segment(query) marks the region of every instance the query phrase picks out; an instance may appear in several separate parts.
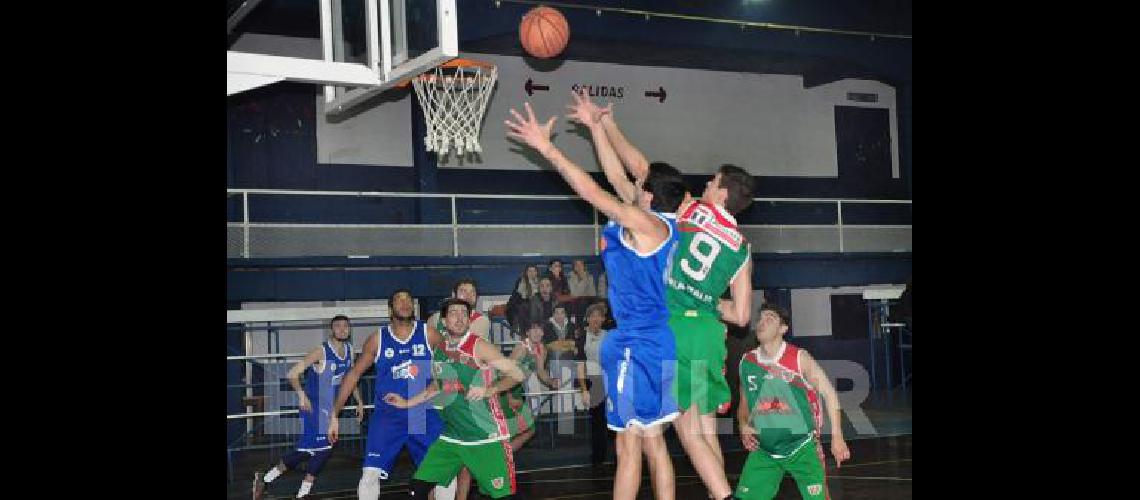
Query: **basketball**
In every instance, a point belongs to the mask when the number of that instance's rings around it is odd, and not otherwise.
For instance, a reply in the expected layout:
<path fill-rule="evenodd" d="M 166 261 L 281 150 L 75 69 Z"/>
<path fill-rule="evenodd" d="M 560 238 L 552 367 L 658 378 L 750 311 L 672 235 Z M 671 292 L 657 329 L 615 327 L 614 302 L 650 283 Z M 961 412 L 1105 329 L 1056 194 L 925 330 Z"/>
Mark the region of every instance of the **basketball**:
<path fill-rule="evenodd" d="M 569 28 L 566 19 L 559 11 L 547 6 L 539 6 L 532 9 L 523 16 L 519 29 L 520 41 L 526 52 L 535 57 L 545 59 L 559 55 L 567 45 L 569 37 Z"/>

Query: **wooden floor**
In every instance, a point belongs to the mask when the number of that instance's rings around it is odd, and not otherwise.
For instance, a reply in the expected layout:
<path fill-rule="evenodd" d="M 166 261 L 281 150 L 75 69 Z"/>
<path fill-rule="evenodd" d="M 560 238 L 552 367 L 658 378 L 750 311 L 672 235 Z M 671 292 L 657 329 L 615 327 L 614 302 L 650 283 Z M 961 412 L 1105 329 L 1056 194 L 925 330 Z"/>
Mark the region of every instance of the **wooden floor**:
<path fill-rule="evenodd" d="M 827 469 L 830 498 L 836 500 L 899 500 L 912 498 L 911 477 L 912 468 L 910 435 L 893 436 L 851 440 L 847 442 L 853 458 L 836 469 L 829 450 Z M 598 499 L 610 498 L 613 484 L 613 463 L 608 463 L 600 468 L 585 466 L 566 466 L 520 472 L 517 477 L 518 493 L 524 499 Z M 685 455 L 673 456 L 676 479 L 676 499 L 707 499 L 706 490 Z M 725 452 L 726 469 L 730 483 L 735 484 L 747 454 L 742 450 Z M 407 498 L 406 480 L 384 484 L 380 499 Z M 310 497 L 316 500 L 344 500 L 357 498 L 355 490 L 342 490 L 317 494 Z M 786 477 L 776 499 L 800 499 L 797 488 L 790 477 Z M 654 499 L 644 463 L 643 479 L 638 499 Z M 283 490 L 276 495 L 266 495 L 266 499 L 282 500 L 291 497 L 296 488 L 279 488 Z M 487 498 L 473 493 L 472 499 Z"/>

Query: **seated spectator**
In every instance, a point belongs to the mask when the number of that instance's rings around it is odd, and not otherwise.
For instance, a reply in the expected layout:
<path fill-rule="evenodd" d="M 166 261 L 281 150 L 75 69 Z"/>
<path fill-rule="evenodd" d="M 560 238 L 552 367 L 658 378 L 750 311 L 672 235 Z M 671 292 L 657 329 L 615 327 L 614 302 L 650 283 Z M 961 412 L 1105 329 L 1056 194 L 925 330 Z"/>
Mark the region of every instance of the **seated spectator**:
<path fill-rule="evenodd" d="M 576 259 L 573 263 L 573 270 L 571 274 L 567 276 L 570 295 L 577 297 L 594 297 L 598 295 L 593 276 L 588 273 L 586 269 L 585 262 L 581 259 Z"/>
<path fill-rule="evenodd" d="M 523 329 L 527 325 L 531 323 L 530 312 L 530 299 L 538 293 L 539 283 L 537 266 L 532 264 L 526 266 L 515 284 L 511 295 L 506 306 L 506 315 L 512 329 L 516 335 L 521 336 Z"/>
<path fill-rule="evenodd" d="M 526 266 L 522 274 L 515 284 L 514 293 L 518 295 L 521 299 L 527 300 L 538 292 L 539 278 L 537 265 L 532 264 Z"/>
<path fill-rule="evenodd" d="M 543 342 L 550 352 L 549 360 L 573 360 L 577 351 L 575 344 L 576 335 L 575 328 L 569 319 L 565 305 L 556 303 L 553 307 L 553 315 L 544 325 L 544 331 Z"/>
<path fill-rule="evenodd" d="M 529 318 L 531 322 L 545 323 L 553 314 L 556 298 L 553 292 L 553 287 L 549 277 L 544 276 L 539 281 L 539 293 L 531 297 L 528 307 L 529 311 Z"/>
<path fill-rule="evenodd" d="M 573 300 L 568 305 L 572 321 L 576 324 L 581 324 L 584 319 L 584 312 L 587 306 L 595 300 L 597 295 L 597 290 L 595 285 L 593 276 L 589 274 L 586 268 L 585 263 L 582 259 L 576 259 L 573 263 L 573 270 L 567 277 L 567 281 L 570 288 L 570 294 Z"/>
<path fill-rule="evenodd" d="M 555 296 L 564 295 L 569 295 L 570 292 L 566 277 L 562 270 L 562 262 L 556 258 L 550 261 L 546 276 L 551 278 L 553 288 L 553 292 Z"/>

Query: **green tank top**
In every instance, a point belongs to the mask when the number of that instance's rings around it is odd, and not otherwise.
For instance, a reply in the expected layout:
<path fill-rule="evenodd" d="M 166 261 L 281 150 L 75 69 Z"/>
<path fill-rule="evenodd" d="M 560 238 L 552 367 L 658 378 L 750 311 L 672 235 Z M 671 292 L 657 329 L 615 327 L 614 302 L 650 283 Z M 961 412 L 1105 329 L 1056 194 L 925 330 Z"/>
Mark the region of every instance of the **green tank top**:
<path fill-rule="evenodd" d="M 467 392 L 472 387 L 489 386 L 493 383 L 495 370 L 488 365 L 479 364 L 475 356 L 475 346 L 480 342 L 486 342 L 469 331 L 458 342 L 452 343 L 446 340 L 433 350 L 433 377 L 440 381 L 441 390 L 433 400 L 433 404 L 439 411 L 445 426 L 439 438 L 457 444 L 471 445 L 503 440 L 510 436 L 499 397 L 470 401 L 466 398 Z"/>
<path fill-rule="evenodd" d="M 672 315 L 685 315 L 686 310 L 717 317 L 717 302 L 751 256 L 750 245 L 739 231 L 733 216 L 722 209 L 711 204 L 697 201 L 691 204 L 677 217 L 679 241 L 673 250 L 668 277 L 667 304 Z"/>
<path fill-rule="evenodd" d="M 765 359 L 758 348 L 749 352 L 741 359 L 739 369 L 741 385 L 745 392 L 750 424 L 758 433 L 759 448 L 776 458 L 790 456 L 813 437 L 817 437 L 822 421 L 818 393 L 803 376 L 799 366 L 799 348 L 785 342 L 774 359 Z"/>

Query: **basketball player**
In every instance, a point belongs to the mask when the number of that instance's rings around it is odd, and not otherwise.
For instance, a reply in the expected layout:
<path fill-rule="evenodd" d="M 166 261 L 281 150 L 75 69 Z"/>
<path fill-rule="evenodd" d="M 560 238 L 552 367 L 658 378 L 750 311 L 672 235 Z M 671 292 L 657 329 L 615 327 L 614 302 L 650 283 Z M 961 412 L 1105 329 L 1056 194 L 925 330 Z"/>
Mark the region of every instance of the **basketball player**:
<path fill-rule="evenodd" d="M 438 407 L 445 426 L 439 438 L 430 447 L 413 476 L 411 486 L 413 499 L 425 498 L 435 485 L 449 484 L 463 467 L 468 468 L 484 494 L 493 498 L 515 498 L 516 484 L 512 450 L 508 441 L 510 436 L 507 422 L 498 396 L 523 380 L 523 374 L 513 362 L 503 357 L 498 348 L 469 330 L 470 306 L 464 299 L 451 298 L 444 301 L 441 309 L 444 313 L 446 329 L 444 340 L 433 348 L 433 392 L 439 392 L 433 403 Z M 507 375 L 495 381 L 495 370 Z M 404 398 L 395 395 L 394 400 L 400 404 Z"/>
<path fill-rule="evenodd" d="M 744 355 L 739 365 L 741 385 L 737 414 L 743 444 L 750 452 L 742 471 L 735 495 L 742 500 L 767 500 L 775 497 L 785 472 L 790 473 L 796 482 L 803 499 L 829 499 L 821 439 L 822 416 L 819 405 L 821 395 L 826 404 L 832 432 L 831 450 L 838 466 L 851 456 L 843 437 L 838 397 L 826 374 L 808 352 L 784 341 L 783 337 L 789 326 L 789 316 L 786 310 L 773 304 L 763 304 L 754 331 L 760 346 Z"/>
<path fill-rule="evenodd" d="M 731 395 L 725 376 L 726 328 L 720 318 L 747 327 L 751 303 L 751 247 L 737 228 L 734 216 L 750 205 L 755 181 L 745 170 L 724 164 L 706 186 L 699 202 L 686 196 L 677 219 L 678 243 L 671 258 L 667 295 L 670 317 L 669 323 L 676 340 L 677 365 L 676 394 L 681 415 L 674 424 L 682 444 L 712 497 L 718 499 L 728 497 L 732 492 L 724 471 L 723 458 L 716 430 L 715 410 L 729 407 Z M 643 154 L 626 140 L 612 117 L 612 106 L 602 109 L 581 93 L 573 93 L 572 118 L 587 125 L 591 132 L 603 169 L 612 185 L 623 187 L 618 192 L 630 193 L 632 189 L 619 162 L 619 157 L 636 179 L 645 176 L 650 164 Z M 718 300 L 727 289 L 731 290 L 732 301 Z M 609 142 L 616 151 L 601 151 L 600 146 Z M 599 141 L 603 135 L 608 141 Z"/>
<path fill-rule="evenodd" d="M 548 351 L 541 341 L 544 333 L 542 322 L 533 322 L 526 328 L 526 336 L 512 351 L 510 358 L 522 371 L 525 380 L 533 373 L 544 385 L 554 389 L 560 388 L 560 378 L 549 376 L 546 364 Z M 519 450 L 534 434 L 534 417 L 530 406 L 525 396 L 525 383 L 521 383 L 513 387 L 511 391 L 502 394 L 501 399 L 511 436 L 511 446 L 513 451 Z"/>
<path fill-rule="evenodd" d="M 470 320 L 470 329 L 480 337 L 487 339 L 489 331 L 489 319 L 483 314 L 477 310 L 477 284 L 475 280 L 471 278 L 464 278 L 457 281 L 453 284 L 453 292 L 452 297 L 462 299 L 466 301 L 470 304 L 472 310 Z M 428 319 L 428 324 L 436 329 L 437 333 L 446 331 L 442 316 L 442 311 L 437 311 Z"/>
<path fill-rule="evenodd" d="M 661 163 L 650 165 L 647 175 L 637 181 L 624 202 L 607 193 L 580 167 L 569 160 L 549 140 L 555 116 L 543 125 L 538 123 L 530 106 L 526 103 L 526 119 L 513 109 L 514 122 L 507 120 L 508 136 L 526 143 L 549 161 L 575 192 L 610 219 L 603 232 L 603 259 L 609 280 L 609 294 L 618 328 L 603 339 L 599 354 L 606 381 L 607 425 L 617 433 L 617 467 L 612 497 L 625 500 L 636 497 L 641 477 L 641 458 L 643 449 L 649 461 L 656 499 L 671 500 L 675 494 L 672 464 L 662 434 L 664 425 L 678 416 L 676 402 L 670 389 L 675 377 L 675 342 L 668 324 L 664 276 L 670 251 L 676 240 L 675 221 L 661 212 L 675 212 L 685 193 L 684 183 L 676 169 Z M 606 143 L 598 146 L 599 151 L 613 151 Z M 607 141 L 603 134 L 595 140 Z"/>
<path fill-rule="evenodd" d="M 332 334 L 328 340 L 312 351 L 290 369 L 288 376 L 291 385 L 298 395 L 300 415 L 302 419 L 302 435 L 295 451 L 284 457 L 279 463 L 264 474 L 256 472 L 253 484 L 253 499 L 258 500 L 269 484 L 289 469 L 295 468 L 303 461 L 307 461 L 306 472 L 296 498 L 302 498 L 308 495 L 316 478 L 332 453 L 332 443 L 326 434 L 330 417 L 335 416 L 333 401 L 341 384 L 341 380 L 352 365 L 353 359 L 350 337 L 351 325 L 347 316 L 339 315 L 330 320 Z M 357 402 L 356 414 L 358 421 L 362 420 L 364 404 L 359 390 L 350 390 Z M 299 379 L 303 372 L 305 376 L 304 388 Z"/>
<path fill-rule="evenodd" d="M 477 291 L 477 282 L 471 278 L 464 278 L 454 282 L 452 297 L 467 301 L 471 307 L 469 329 L 483 339 L 488 339 L 489 329 L 489 319 L 476 309 L 478 296 Z M 467 500 L 469 493 L 472 478 L 468 469 L 463 467 L 456 478 L 455 487 L 455 500 Z M 442 311 L 437 311 L 428 319 L 428 325 L 437 332 L 447 332 L 444 324 Z"/>
<path fill-rule="evenodd" d="M 414 319 L 414 300 L 409 290 L 400 289 L 393 292 L 388 299 L 391 323 L 382 327 L 367 339 L 360 359 L 346 375 L 336 401 L 336 409 L 345 403 L 349 391 L 355 388 L 360 378 L 370 366 L 376 365 L 374 410 L 370 418 L 362 476 L 358 486 L 358 497 L 363 500 L 376 500 L 379 495 L 380 481 L 388 479 L 391 469 L 402 449 L 406 446 L 414 463 L 419 464 L 430 446 L 441 433 L 442 423 L 438 413 L 427 401 L 434 392 L 428 382 L 431 372 L 432 346 L 442 338 L 423 322 Z M 330 421 L 329 438 L 334 441 L 339 437 L 339 422 L 334 418 Z"/>

